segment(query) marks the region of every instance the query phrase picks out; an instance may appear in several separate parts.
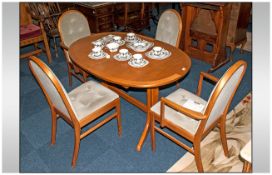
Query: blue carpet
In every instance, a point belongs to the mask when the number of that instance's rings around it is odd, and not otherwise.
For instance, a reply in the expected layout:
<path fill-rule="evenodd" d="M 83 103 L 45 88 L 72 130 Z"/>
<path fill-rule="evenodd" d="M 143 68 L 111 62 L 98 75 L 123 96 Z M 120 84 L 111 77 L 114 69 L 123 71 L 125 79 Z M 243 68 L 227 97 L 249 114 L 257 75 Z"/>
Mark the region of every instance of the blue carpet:
<path fill-rule="evenodd" d="M 61 119 L 58 120 L 57 137 L 55 145 L 50 145 L 51 121 L 51 115 L 49 107 L 41 90 L 34 79 L 29 70 L 27 58 L 20 60 L 20 172 L 164 172 L 186 153 L 186 151 L 159 134 L 156 134 L 157 151 L 153 153 L 151 150 L 150 136 L 148 136 L 144 144 L 141 152 L 136 152 L 136 146 L 139 139 L 145 123 L 145 113 L 122 99 L 121 100 L 121 106 L 123 135 L 119 138 L 117 132 L 116 120 L 113 120 L 82 140 L 81 144 L 76 169 L 71 169 L 71 163 L 74 140 L 73 129 Z M 239 54 L 239 48 L 234 51 L 234 61 L 230 62 L 213 73 L 216 77 L 221 77 L 226 70 L 235 62 L 240 59 L 244 60 L 248 63 L 248 67 L 245 76 L 240 85 L 231 105 L 230 110 L 247 94 L 252 90 L 252 53 L 246 52 L 243 54 Z M 190 72 L 184 79 L 180 80 L 181 87 L 192 92 L 196 92 L 200 71 L 207 71 L 211 66 L 196 59 L 192 59 L 192 66 Z M 49 65 L 56 74 L 68 92 L 81 84 L 77 79 L 73 78 L 73 86 L 69 88 L 67 74 L 67 67 L 63 53 L 59 48 L 59 58 L 54 58 L 54 50 L 52 48 L 53 63 Z M 208 83 L 204 83 L 202 97 L 207 100 L 214 85 Z M 128 90 L 129 94 L 145 102 L 145 92 L 137 90 Z M 160 89 L 160 96 L 165 96 L 175 90 L 175 84 L 167 86 Z M 151 31 L 143 31 L 144 34 L 153 37 L 157 27 L 151 22 L 152 26 Z M 39 57 L 48 64 L 45 54 L 40 54 Z M 28 47 L 20 50 L 23 52 L 32 48 Z M 88 78 L 93 80 L 93 77 Z"/>

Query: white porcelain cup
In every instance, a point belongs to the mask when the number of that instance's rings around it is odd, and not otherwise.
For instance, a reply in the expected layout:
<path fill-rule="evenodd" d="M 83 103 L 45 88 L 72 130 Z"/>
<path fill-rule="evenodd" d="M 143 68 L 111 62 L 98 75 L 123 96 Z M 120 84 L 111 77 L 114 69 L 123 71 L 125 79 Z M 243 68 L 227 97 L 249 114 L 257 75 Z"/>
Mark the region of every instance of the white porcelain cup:
<path fill-rule="evenodd" d="M 107 47 L 110 51 L 111 52 L 117 52 L 119 47 L 119 44 L 112 42 L 114 43 L 110 43 L 106 45 Z"/>
<path fill-rule="evenodd" d="M 128 54 L 128 50 L 126 49 L 120 49 L 119 51 L 119 55 L 122 57 L 126 57 Z"/>
<path fill-rule="evenodd" d="M 101 56 L 102 52 L 102 48 L 100 47 L 94 47 L 92 50 L 93 55 L 96 57 L 97 57 Z"/>
<path fill-rule="evenodd" d="M 121 39 L 121 37 L 119 36 L 114 36 L 113 38 L 113 42 L 120 43 Z"/>
<path fill-rule="evenodd" d="M 154 55 L 159 56 L 161 54 L 162 50 L 162 48 L 158 46 L 154 46 L 156 47 L 153 47 L 153 51 Z"/>
<path fill-rule="evenodd" d="M 104 45 L 103 42 L 99 41 L 97 41 L 93 43 L 95 47 L 101 47 L 101 49 Z"/>
<path fill-rule="evenodd" d="M 133 59 L 136 64 L 140 64 L 143 60 L 142 54 L 134 54 L 133 57 Z"/>
<path fill-rule="evenodd" d="M 135 33 L 127 33 L 127 38 L 130 40 L 134 40 L 135 38 Z"/>

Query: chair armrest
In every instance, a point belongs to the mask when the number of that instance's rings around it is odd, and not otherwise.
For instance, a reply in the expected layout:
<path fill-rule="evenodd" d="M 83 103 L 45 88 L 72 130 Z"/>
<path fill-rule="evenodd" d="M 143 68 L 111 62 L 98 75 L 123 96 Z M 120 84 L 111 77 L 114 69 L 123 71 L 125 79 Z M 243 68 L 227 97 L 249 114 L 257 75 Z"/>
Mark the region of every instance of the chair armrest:
<path fill-rule="evenodd" d="M 198 84 L 197 93 L 196 93 L 199 97 L 200 95 L 202 90 L 203 80 L 205 78 L 210 80 L 214 82 L 215 83 L 216 83 L 220 80 L 218 78 L 208 73 L 204 72 L 200 72 L 200 76 Z"/>
<path fill-rule="evenodd" d="M 205 117 L 202 113 L 191 110 L 175 103 L 163 97 L 161 99 L 161 112 L 160 110 L 162 123 L 161 125 L 163 126 L 164 111 L 165 105 L 166 105 L 184 114 L 189 117 L 197 120 L 201 120 L 206 119 L 206 115 Z"/>
<path fill-rule="evenodd" d="M 60 45 L 63 49 L 68 51 L 69 48 L 62 42 L 60 42 Z"/>

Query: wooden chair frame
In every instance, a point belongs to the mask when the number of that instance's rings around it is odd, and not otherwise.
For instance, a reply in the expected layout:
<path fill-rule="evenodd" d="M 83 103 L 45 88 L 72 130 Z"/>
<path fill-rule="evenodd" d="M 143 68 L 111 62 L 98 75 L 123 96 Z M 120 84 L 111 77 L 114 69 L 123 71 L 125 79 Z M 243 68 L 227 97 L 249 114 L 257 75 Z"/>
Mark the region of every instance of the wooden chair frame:
<path fill-rule="evenodd" d="M 29 58 L 34 62 L 43 70 L 54 85 L 63 101 L 68 112 L 70 116 L 70 118 L 64 114 L 58 109 L 55 106 L 52 102 L 46 90 L 43 86 L 38 77 L 34 71 L 29 61 L 29 65 L 30 69 L 36 79 L 44 94 L 46 98 L 50 108 L 52 116 L 51 140 L 51 145 L 55 144 L 56 138 L 57 121 L 58 117 L 62 118 L 69 124 L 74 128 L 74 149 L 72 161 L 72 167 L 75 167 L 78 155 L 80 144 L 80 140 L 114 118 L 117 118 L 118 134 L 120 138 L 122 132 L 121 123 L 120 98 L 117 99 L 111 102 L 80 120 L 77 119 L 75 114 L 62 88 L 62 86 L 56 78 L 44 63 L 36 57 L 32 56 Z M 80 129 L 93 121 L 115 107 L 116 111 L 105 119 L 100 122 L 86 131 L 82 133 Z"/>
<path fill-rule="evenodd" d="M 152 150 L 155 151 L 155 130 L 177 144 L 187 150 L 195 156 L 196 165 L 199 172 L 204 172 L 202 163 L 201 159 L 200 146 L 201 141 L 217 124 L 220 129 L 220 135 L 223 148 L 225 156 L 228 156 L 228 148 L 227 144 L 225 123 L 226 121 L 226 117 L 230 104 L 245 73 L 247 65 L 245 61 L 239 61 L 234 64 L 220 80 L 212 75 L 201 71 L 196 95 L 200 96 L 202 89 L 202 84 L 204 78 L 208 79 L 218 84 L 211 97 L 206 110 L 204 114 L 189 109 L 181 106 L 163 97 L 161 99 L 161 103 L 160 116 L 153 112 L 151 112 L 151 131 Z M 225 108 L 223 113 L 209 128 L 204 131 L 206 123 L 217 99 L 226 82 L 230 79 L 233 73 L 242 66 L 245 66 L 240 78 Z M 200 123 L 195 135 L 193 135 L 184 129 L 179 127 L 164 117 L 165 109 L 165 105 L 178 111 L 195 120 L 200 120 Z M 189 147 L 161 129 L 155 126 L 155 120 L 160 122 L 160 127 L 165 127 L 165 126 L 188 140 L 193 143 L 193 148 Z"/>
<path fill-rule="evenodd" d="M 39 25 L 41 30 L 41 35 L 34 37 L 22 40 L 20 40 L 20 47 L 23 47 L 32 44 L 35 46 L 36 50 L 23 54 L 20 55 L 20 58 L 26 58 L 32 55 L 35 55 L 40 53 L 44 50 L 47 56 L 49 64 L 50 63 L 52 62 L 52 58 L 48 42 L 45 30 L 43 25 L 40 21 Z M 32 24 L 32 19 L 29 13 L 29 10 L 25 4 L 23 3 L 19 5 L 23 7 L 22 8 L 25 8 L 24 12 L 27 13 L 24 15 L 27 15 L 27 19 L 25 19 L 25 22 L 28 24 Z M 43 41 L 45 49 L 38 48 L 38 43 L 40 42 Z M 22 10 L 24 9 L 20 9 Z M 22 11 L 21 13 L 23 13 Z"/>
<path fill-rule="evenodd" d="M 55 53 L 55 56 L 58 57 L 58 49 L 57 45 L 56 38 L 59 37 L 59 33 L 57 28 L 57 24 L 58 18 L 61 14 L 61 10 L 59 6 L 58 2 L 41 3 L 37 3 L 36 2 L 32 3 L 27 3 L 29 9 L 31 9 L 31 14 L 32 18 L 37 20 L 41 22 L 44 26 L 46 33 L 49 38 L 49 47 L 50 45 L 50 40 L 52 37 L 53 41 Z"/>
<path fill-rule="evenodd" d="M 59 17 L 58 24 L 58 28 L 60 36 L 61 41 L 60 45 L 64 52 L 64 53 L 68 67 L 68 72 L 69 84 L 71 87 L 72 83 L 72 75 L 81 81 L 82 83 L 87 81 L 87 77 L 90 75 L 88 73 L 71 62 L 68 60 L 72 60 L 68 58 L 70 56 L 66 54 L 65 55 L 65 50 L 68 54 L 69 47 L 64 44 L 63 40 L 62 27 L 60 23 L 62 21 L 63 17 L 64 16 L 70 13 L 79 13 L 83 15 L 86 19 L 88 21 L 85 15 L 79 11 L 77 10 L 67 10 Z M 77 75 L 78 73 L 82 75 L 82 77 L 81 77 Z"/>

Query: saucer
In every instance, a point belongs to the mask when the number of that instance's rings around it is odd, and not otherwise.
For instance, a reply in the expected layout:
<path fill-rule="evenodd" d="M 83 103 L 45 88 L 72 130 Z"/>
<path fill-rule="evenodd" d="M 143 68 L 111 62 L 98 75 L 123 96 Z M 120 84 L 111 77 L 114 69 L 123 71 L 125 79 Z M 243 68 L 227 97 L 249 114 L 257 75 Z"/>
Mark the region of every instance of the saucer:
<path fill-rule="evenodd" d="M 136 42 L 141 41 L 141 39 L 135 36 L 135 38 L 133 39 L 128 39 L 126 36 L 124 40 L 127 42 L 132 43 Z"/>
<path fill-rule="evenodd" d="M 127 44 L 127 48 L 128 47 L 132 49 L 137 52 L 143 52 L 145 51 L 154 45 L 154 43 L 152 42 L 150 42 L 143 40 L 139 42 L 129 43 Z"/>
<path fill-rule="evenodd" d="M 125 57 L 120 56 L 119 52 L 118 54 L 117 54 L 112 57 L 118 61 L 126 61 L 130 59 L 131 57 L 132 59 L 132 56 L 129 52 L 128 55 Z"/>
<path fill-rule="evenodd" d="M 88 56 L 89 58 L 94 59 L 101 59 L 106 57 L 107 55 L 107 53 L 103 52 L 102 52 L 100 56 L 95 56 L 92 51 Z"/>
<path fill-rule="evenodd" d="M 120 40 L 120 42 L 116 42 L 120 45 L 118 46 L 123 46 L 124 45 L 126 41 L 124 40 Z"/>
<path fill-rule="evenodd" d="M 135 62 L 136 61 L 130 60 L 128 63 L 129 65 L 136 68 L 140 68 L 145 66 L 149 64 L 149 61 L 148 61 L 144 59 L 143 60 L 140 64 Z"/>
<path fill-rule="evenodd" d="M 104 42 L 105 43 L 111 42 L 113 38 L 115 35 L 113 35 L 109 34 L 109 35 L 103 37 L 102 39 Z"/>
<path fill-rule="evenodd" d="M 101 47 L 104 47 L 105 43 L 106 42 L 102 39 L 99 39 L 92 42 L 92 43 L 94 46 L 96 42 L 101 42 L 103 46 Z"/>
<path fill-rule="evenodd" d="M 171 56 L 171 52 L 164 49 L 163 48 L 160 55 L 155 55 L 153 50 L 149 51 L 150 52 L 145 53 L 146 56 L 152 59 L 161 60 L 166 58 L 170 56 Z"/>

